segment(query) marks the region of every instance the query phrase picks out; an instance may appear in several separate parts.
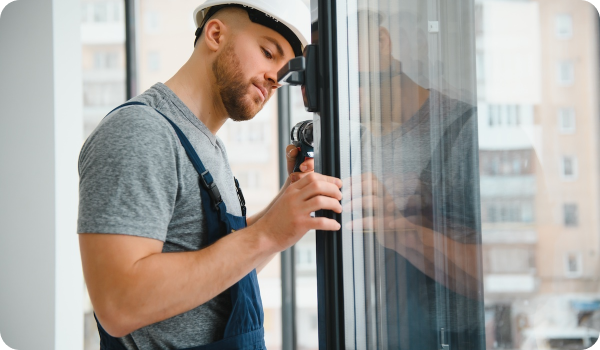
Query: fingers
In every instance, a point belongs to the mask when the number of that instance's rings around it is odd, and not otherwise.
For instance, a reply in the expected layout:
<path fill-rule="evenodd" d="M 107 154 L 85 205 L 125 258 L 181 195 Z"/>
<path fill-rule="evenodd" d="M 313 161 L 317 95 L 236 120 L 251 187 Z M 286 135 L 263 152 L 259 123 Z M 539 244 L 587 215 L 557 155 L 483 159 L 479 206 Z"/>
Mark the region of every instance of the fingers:
<path fill-rule="evenodd" d="M 300 166 L 300 170 L 303 172 L 310 172 L 314 171 L 314 159 L 312 158 L 308 158 L 310 159 L 306 159 Z"/>
<path fill-rule="evenodd" d="M 341 225 L 335 220 L 327 218 L 319 217 L 315 218 L 311 218 L 310 221 L 310 225 L 311 229 L 326 231 L 338 231 L 341 229 Z"/>
<path fill-rule="evenodd" d="M 288 145 L 286 148 L 286 157 L 288 173 L 291 174 L 293 171 L 297 157 L 299 152 L 296 146 L 292 145 Z M 305 160 L 300 166 L 301 172 L 310 172 L 314 171 L 314 159 L 310 158 Z"/>
<path fill-rule="evenodd" d="M 319 196 L 325 196 L 333 198 L 337 201 L 341 201 L 342 197 L 342 194 L 338 186 L 335 185 L 335 184 L 323 181 L 315 181 L 304 187 L 300 191 L 300 198 L 303 200 L 308 200 L 314 197 Z"/>
<path fill-rule="evenodd" d="M 307 186 L 314 182 L 318 181 L 333 184 L 338 188 L 338 191 L 342 186 L 342 181 L 338 178 L 327 176 L 313 172 L 305 176 L 294 184 L 297 189 L 302 189 Z"/>
<path fill-rule="evenodd" d="M 317 196 L 307 200 L 306 207 L 310 212 L 314 212 L 320 210 L 329 210 L 333 211 L 337 213 L 342 213 L 342 207 L 338 200 L 330 197 L 322 196 Z"/>

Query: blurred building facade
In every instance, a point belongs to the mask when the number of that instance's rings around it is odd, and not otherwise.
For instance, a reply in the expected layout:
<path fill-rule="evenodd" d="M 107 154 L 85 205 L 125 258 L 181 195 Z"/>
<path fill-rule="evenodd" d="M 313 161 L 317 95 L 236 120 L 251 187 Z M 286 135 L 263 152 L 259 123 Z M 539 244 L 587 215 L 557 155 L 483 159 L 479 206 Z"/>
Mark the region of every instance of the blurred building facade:
<path fill-rule="evenodd" d="M 598 180 L 598 13 L 589 3 L 558 0 L 530 1 L 492 1 L 476 1 L 478 95 L 482 216 L 483 228 L 487 348 L 508 349 L 521 348 L 533 330 L 552 328 L 571 329 L 590 327 L 600 331 L 597 312 L 600 298 L 600 288 L 598 275 L 600 226 Z"/>

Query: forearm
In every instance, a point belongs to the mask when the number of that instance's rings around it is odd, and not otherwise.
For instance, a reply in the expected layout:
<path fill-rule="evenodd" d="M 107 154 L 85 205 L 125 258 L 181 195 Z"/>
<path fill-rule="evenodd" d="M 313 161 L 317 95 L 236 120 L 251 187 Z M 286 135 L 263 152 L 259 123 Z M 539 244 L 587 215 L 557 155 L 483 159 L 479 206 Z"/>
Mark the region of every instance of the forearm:
<path fill-rule="evenodd" d="M 193 252 L 153 254 L 138 261 L 122 273 L 110 276 L 103 281 L 102 296 L 98 299 L 100 306 L 97 311 L 100 320 L 109 324 L 114 336 L 123 336 L 143 327 L 183 313 L 205 303 L 221 293 L 244 277 L 269 256 L 273 254 L 268 243 L 261 239 L 258 233 L 249 228 L 228 235 L 207 248 Z"/>
<path fill-rule="evenodd" d="M 271 202 L 267 207 L 260 212 L 247 219 L 248 226 L 250 226 L 260 219 L 264 214 L 270 210 L 273 205 L 279 198 L 286 189 L 291 183 L 289 177 L 288 178 L 279 192 L 275 198 Z M 265 266 L 269 264 L 273 258 L 278 254 L 276 253 L 266 257 L 266 258 L 262 260 L 256 268 L 258 274 L 263 270 Z"/>
<path fill-rule="evenodd" d="M 248 226 L 252 225 L 260 219 L 266 212 L 270 210 L 274 203 L 280 198 L 282 194 L 290 184 L 290 179 L 288 176 L 288 178 L 274 199 L 270 202 L 268 206 L 261 211 L 252 216 L 247 218 L 247 222 Z"/>

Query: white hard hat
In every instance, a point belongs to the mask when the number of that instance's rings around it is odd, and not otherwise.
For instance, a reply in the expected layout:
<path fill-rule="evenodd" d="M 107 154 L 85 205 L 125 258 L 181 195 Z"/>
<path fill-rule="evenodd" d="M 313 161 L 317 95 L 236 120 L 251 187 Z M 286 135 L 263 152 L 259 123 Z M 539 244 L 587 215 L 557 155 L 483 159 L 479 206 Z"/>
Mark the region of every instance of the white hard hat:
<path fill-rule="evenodd" d="M 205 24 L 212 15 L 218 10 L 228 5 L 235 6 L 242 6 L 247 10 L 251 21 L 268 27 L 276 31 L 286 38 L 292 47 L 297 57 L 302 54 L 304 47 L 310 43 L 309 40 L 311 31 L 310 24 L 311 20 L 310 13 L 308 9 L 302 0 L 206 0 L 203 4 L 196 8 L 193 14 L 197 29 L 196 34 L 197 41 Z"/>

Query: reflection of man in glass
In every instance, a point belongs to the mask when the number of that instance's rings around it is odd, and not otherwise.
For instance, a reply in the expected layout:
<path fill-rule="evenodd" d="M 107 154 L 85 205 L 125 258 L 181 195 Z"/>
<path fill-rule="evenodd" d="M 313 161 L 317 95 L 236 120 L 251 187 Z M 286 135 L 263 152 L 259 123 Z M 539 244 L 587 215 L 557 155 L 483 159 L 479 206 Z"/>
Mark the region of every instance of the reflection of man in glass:
<path fill-rule="evenodd" d="M 360 169 L 353 168 L 352 186 L 360 184 L 362 196 L 355 196 L 345 209 L 356 213 L 356 207 L 362 207 L 363 218 L 353 218 L 352 228 L 375 232 L 383 269 L 380 274 L 385 291 L 380 307 L 387 320 L 386 338 L 389 346 L 396 349 L 440 349 L 443 344 L 449 344 L 451 349 L 484 349 L 483 292 L 481 285 L 480 236 L 476 127 L 476 109 L 471 105 L 449 97 L 435 90 L 423 88 L 402 71 L 402 63 L 392 56 L 392 37 L 389 30 L 381 25 L 383 16 L 375 12 L 363 11 L 359 13 L 359 67 L 362 151 Z M 403 34 L 402 28 L 394 28 L 401 38 Z"/>

